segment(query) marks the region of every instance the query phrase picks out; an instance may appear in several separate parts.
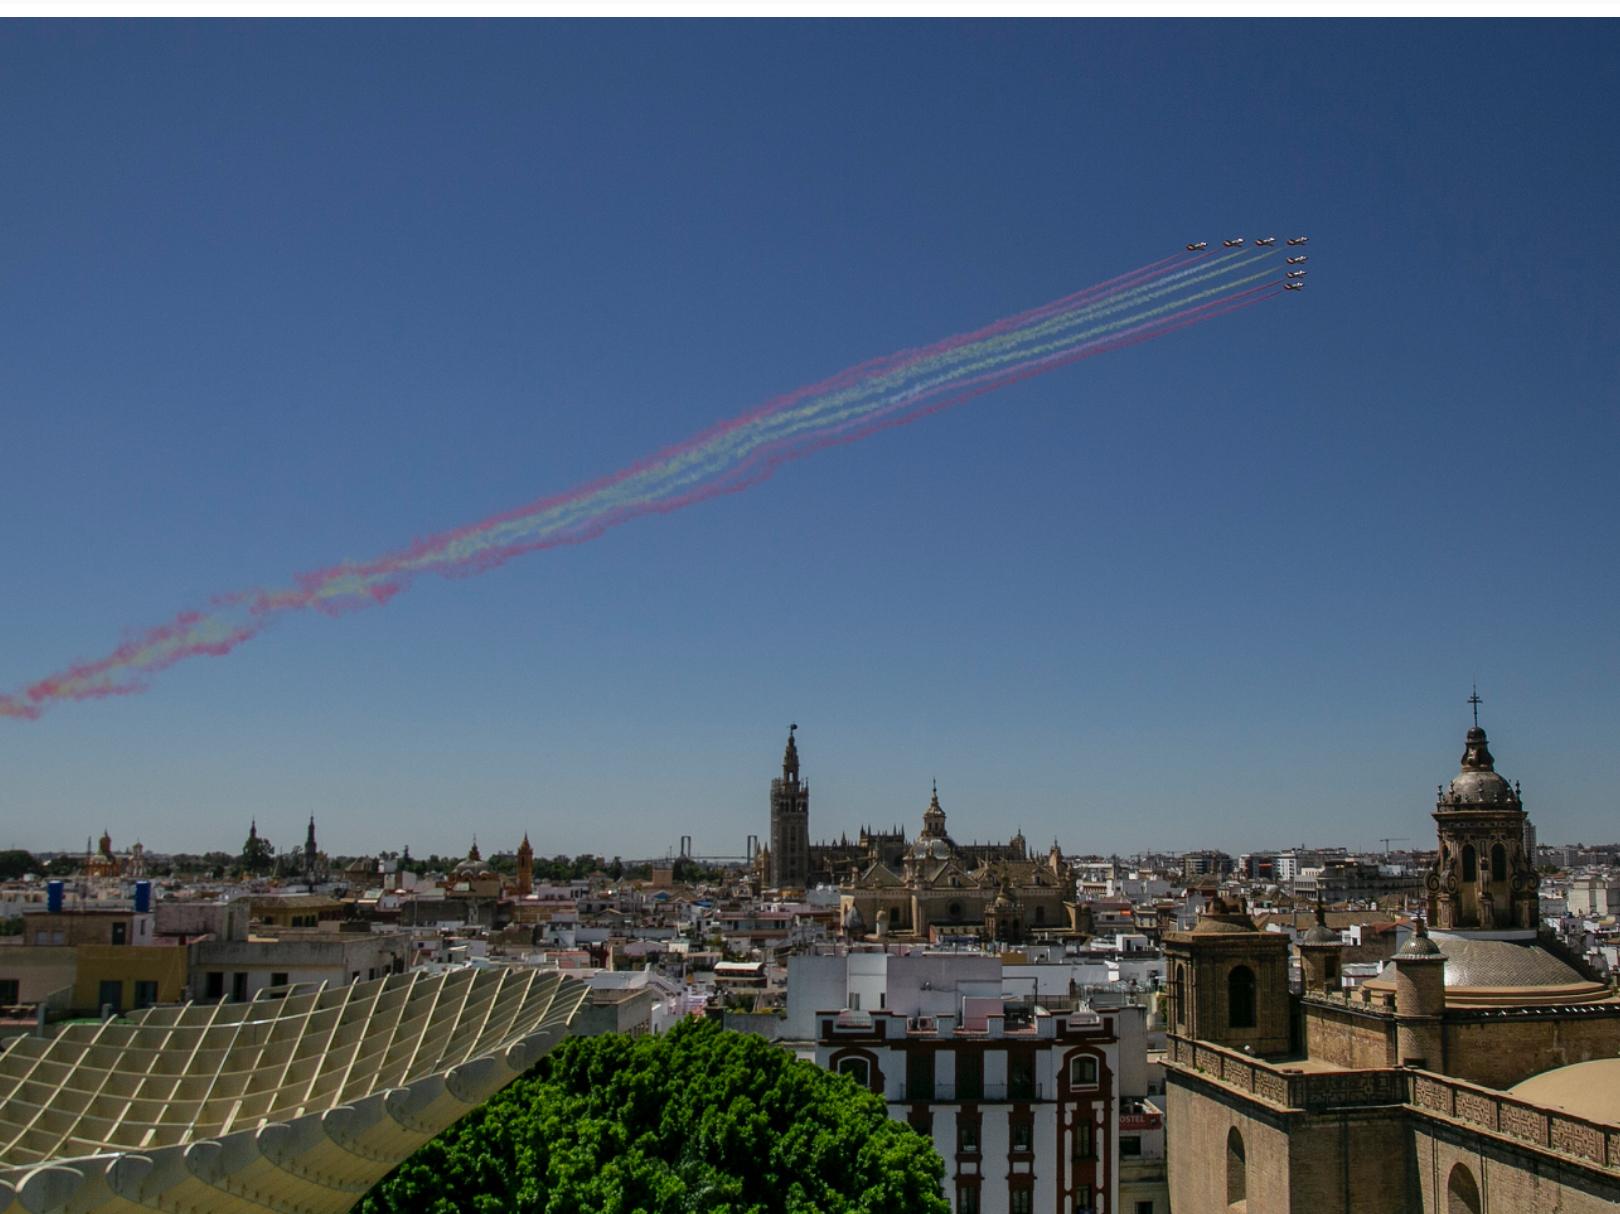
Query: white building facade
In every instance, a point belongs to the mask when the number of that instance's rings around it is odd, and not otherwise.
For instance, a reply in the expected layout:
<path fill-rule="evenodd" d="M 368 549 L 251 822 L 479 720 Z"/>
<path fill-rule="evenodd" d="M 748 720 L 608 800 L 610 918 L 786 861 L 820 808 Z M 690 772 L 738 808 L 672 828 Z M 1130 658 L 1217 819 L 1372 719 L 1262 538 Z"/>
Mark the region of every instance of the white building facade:
<path fill-rule="evenodd" d="M 1119 1116 L 1121 1104 L 1121 1031 L 1135 1035 L 1132 1053 L 1143 1053 L 1141 1008 L 1051 1013 L 1023 1000 L 965 995 L 955 1001 L 956 1012 L 911 1017 L 890 1010 L 817 1012 L 814 1057 L 820 1066 L 844 1074 L 883 1097 L 892 1116 L 931 1136 L 946 1165 L 945 1192 L 956 1214 L 1109 1214 L 1119 1209 Z"/>

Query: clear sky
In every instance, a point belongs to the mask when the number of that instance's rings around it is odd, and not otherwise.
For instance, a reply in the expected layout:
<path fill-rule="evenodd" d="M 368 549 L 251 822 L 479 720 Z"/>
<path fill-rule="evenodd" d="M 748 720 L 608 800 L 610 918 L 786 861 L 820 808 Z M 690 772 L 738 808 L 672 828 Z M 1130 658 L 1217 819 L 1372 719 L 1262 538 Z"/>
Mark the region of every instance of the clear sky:
<path fill-rule="evenodd" d="M 616 24 L 8 23 L 0 27 L 0 690 L 12 691 L 211 597 L 400 545 L 596 478 L 800 383 L 1033 306 L 1205 239 L 1310 232 L 1309 290 L 985 396 L 959 409 L 788 465 L 767 483 L 467 579 L 425 579 L 387 606 L 339 618 L 291 617 L 232 655 L 177 665 L 143 693 L 0 723 L 0 846 L 71 847 L 102 829 L 163 851 L 239 847 L 251 816 L 283 847 L 313 812 L 330 851 L 506 849 L 526 830 L 542 853 L 662 854 L 689 833 L 700 853 L 735 853 L 767 824 L 767 789 L 790 721 L 797 721 L 817 837 L 895 821 L 915 832 L 934 777 L 961 840 L 1025 834 L 1075 851 L 1432 839 L 1432 789 L 1455 772 L 1476 678 L 1500 771 L 1519 780 L 1543 841 L 1620 837 L 1615 466 L 1620 460 L 1619 28 L 1613 23 Z"/>

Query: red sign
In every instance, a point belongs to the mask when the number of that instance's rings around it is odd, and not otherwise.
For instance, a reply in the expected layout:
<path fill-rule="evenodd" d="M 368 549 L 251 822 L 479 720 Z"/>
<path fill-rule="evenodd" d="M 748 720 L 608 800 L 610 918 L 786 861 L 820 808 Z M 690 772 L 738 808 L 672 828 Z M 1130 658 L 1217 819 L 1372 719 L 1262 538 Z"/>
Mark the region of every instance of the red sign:
<path fill-rule="evenodd" d="M 1138 1113 L 1136 1114 L 1122 1114 L 1119 1118 L 1119 1127 L 1121 1131 L 1134 1131 L 1155 1130 L 1160 1128 L 1162 1124 L 1162 1115 L 1157 1113 Z"/>

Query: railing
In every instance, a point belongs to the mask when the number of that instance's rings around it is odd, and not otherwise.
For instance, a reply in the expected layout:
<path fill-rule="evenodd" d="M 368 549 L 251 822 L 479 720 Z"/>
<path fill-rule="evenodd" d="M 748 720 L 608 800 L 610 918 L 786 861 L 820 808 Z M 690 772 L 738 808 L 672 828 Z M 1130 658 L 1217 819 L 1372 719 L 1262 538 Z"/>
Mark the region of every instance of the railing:
<path fill-rule="evenodd" d="M 1422 1113 L 1476 1127 L 1505 1138 L 1612 1170 L 1620 1170 L 1620 1128 L 1524 1101 L 1462 1081 L 1423 1072 L 1409 1072 L 1411 1095 L 1409 1103 Z"/>
<path fill-rule="evenodd" d="M 1521 1144 L 1613 1171 L 1620 1171 L 1620 1128 L 1535 1104 L 1461 1080 L 1412 1069 L 1301 1072 L 1204 1043 L 1173 1036 L 1168 1041 L 1167 1062 L 1284 1108 L 1312 1111 L 1335 1108 L 1404 1104 L 1416 1113 L 1473 1127 Z"/>

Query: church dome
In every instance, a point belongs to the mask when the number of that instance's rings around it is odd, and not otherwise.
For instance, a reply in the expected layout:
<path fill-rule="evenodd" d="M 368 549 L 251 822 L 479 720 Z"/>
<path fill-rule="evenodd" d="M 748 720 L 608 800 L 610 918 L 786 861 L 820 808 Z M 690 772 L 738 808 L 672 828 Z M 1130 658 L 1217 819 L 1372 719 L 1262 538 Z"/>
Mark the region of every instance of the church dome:
<path fill-rule="evenodd" d="M 1413 936 L 1396 957 L 1443 956 L 1445 998 L 1448 1007 L 1495 1008 L 1558 1006 L 1608 1002 L 1613 993 L 1603 984 L 1590 981 L 1532 939 L 1499 939 L 1467 933 L 1436 932 L 1432 937 Z M 1384 971 L 1364 984 L 1371 989 L 1393 989 L 1393 969 L 1387 965 Z M 1432 951 L 1417 952 L 1426 944 Z"/>
<path fill-rule="evenodd" d="M 1508 1094 L 1514 1098 L 1540 1106 L 1549 1106 L 1594 1121 L 1620 1126 L 1620 1058 L 1599 1058 L 1552 1069 L 1531 1077 L 1510 1088 Z"/>
<path fill-rule="evenodd" d="M 1322 923 L 1316 923 L 1302 936 L 1301 943 L 1309 945 L 1336 945 L 1342 943 L 1340 935 Z"/>
<path fill-rule="evenodd" d="M 1448 789 L 1443 790 L 1439 799 L 1439 808 L 1443 810 L 1499 807 L 1518 808 L 1519 795 L 1506 779 L 1495 771 L 1493 758 L 1488 747 L 1485 731 L 1476 725 L 1468 731 L 1459 774 L 1452 780 Z"/>

